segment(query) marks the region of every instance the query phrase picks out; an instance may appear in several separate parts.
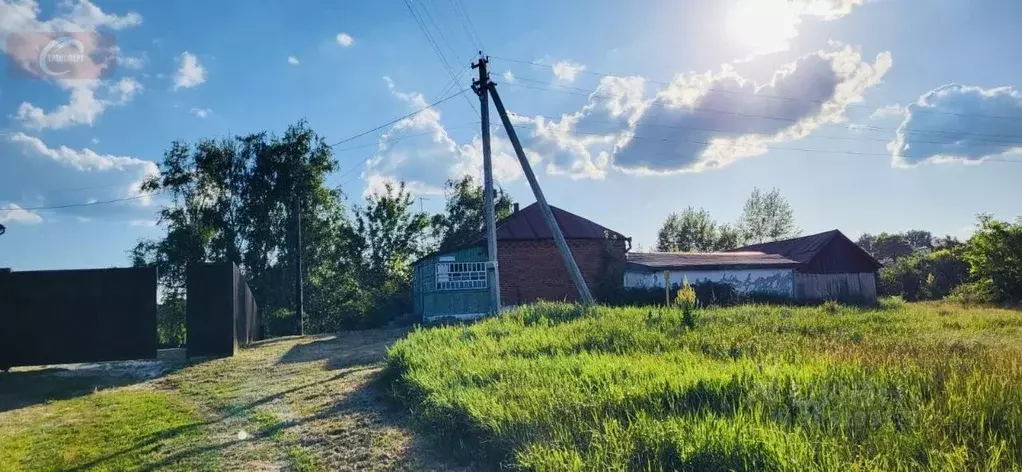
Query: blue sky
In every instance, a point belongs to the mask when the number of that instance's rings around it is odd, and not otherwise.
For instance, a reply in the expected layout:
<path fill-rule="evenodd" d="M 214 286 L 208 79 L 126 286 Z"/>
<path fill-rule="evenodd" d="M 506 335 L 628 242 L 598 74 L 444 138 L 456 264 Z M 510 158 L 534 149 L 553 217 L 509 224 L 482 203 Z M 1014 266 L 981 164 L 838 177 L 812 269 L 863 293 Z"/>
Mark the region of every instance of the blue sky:
<path fill-rule="evenodd" d="M 149 2 L 125 0 L 43 2 L 0 0 L 0 32 L 5 36 L 34 31 L 100 31 L 116 41 L 117 70 L 98 80 L 48 80 L 11 73 L 11 50 L 0 83 L 0 220 L 9 229 L 0 239 L 0 266 L 27 269 L 107 267 L 127 264 L 125 253 L 139 238 L 159 236 L 155 221 L 160 197 L 54 210 L 21 209 L 138 197 L 137 184 L 174 140 L 187 141 L 267 130 L 279 133 L 302 117 L 331 143 L 375 127 L 469 85 L 477 40 L 491 57 L 491 70 L 551 203 L 609 226 L 649 248 L 664 217 L 687 206 L 704 207 L 719 221 L 734 222 L 752 187 L 777 188 L 792 202 L 799 225 L 807 233 L 837 228 L 854 238 L 862 233 L 923 228 L 938 234 L 968 235 L 977 213 L 988 212 L 1006 220 L 1022 213 L 1020 193 L 1022 126 L 1022 63 L 1016 60 L 1022 4 L 1012 1 L 817 0 L 477 2 L 470 0 L 383 0 L 372 2 Z M 406 180 L 430 211 L 441 209 L 443 179 L 480 171 L 477 98 L 469 94 L 337 147 L 340 171 L 331 178 L 356 202 L 387 180 Z M 502 132 L 494 131 L 495 172 L 501 185 L 523 204 L 534 201 Z M 407 7 L 415 10 L 453 70 L 448 72 Z"/>

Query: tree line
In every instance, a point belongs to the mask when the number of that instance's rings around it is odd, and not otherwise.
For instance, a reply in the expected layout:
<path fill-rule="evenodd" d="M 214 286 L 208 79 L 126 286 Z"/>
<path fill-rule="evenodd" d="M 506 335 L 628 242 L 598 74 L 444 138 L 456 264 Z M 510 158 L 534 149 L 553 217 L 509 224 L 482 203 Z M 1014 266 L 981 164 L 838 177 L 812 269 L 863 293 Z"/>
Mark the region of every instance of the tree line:
<path fill-rule="evenodd" d="M 483 188 L 470 176 L 447 182 L 445 211 L 434 216 L 416 210 L 413 197 L 403 184 L 390 185 L 352 205 L 341 189 L 327 185 L 327 177 L 338 168 L 330 146 L 303 121 L 289 127 L 282 136 L 259 133 L 230 138 L 201 140 L 193 145 L 175 141 L 159 163 L 160 173 L 143 183 L 142 191 L 165 194 L 167 202 L 160 211 L 159 225 L 165 232 L 158 238 L 140 240 L 128 253 L 133 266 L 157 266 L 162 301 L 159 308 L 158 323 L 161 345 L 171 345 L 183 343 L 187 266 L 198 263 L 233 262 L 240 267 L 257 300 L 268 336 L 296 333 L 299 324 L 293 313 L 297 250 L 302 252 L 304 281 L 305 330 L 312 333 L 381 326 L 412 310 L 411 265 L 418 258 L 438 249 L 456 247 L 479 235 L 483 222 Z M 508 194 L 498 189 L 495 204 L 498 219 L 510 214 L 513 202 Z M 302 241 L 298 244 L 296 218 L 301 215 Z"/>
<path fill-rule="evenodd" d="M 975 233 L 965 241 L 952 236 L 934 237 L 929 231 L 915 230 L 898 233 L 863 234 L 856 243 L 884 265 L 878 276 L 878 291 L 880 295 L 899 296 L 909 301 L 922 300 L 949 299 L 969 303 L 1017 304 L 1022 302 L 1022 218 L 1017 218 L 1015 223 L 998 220 L 987 214 L 979 215 Z"/>
<path fill-rule="evenodd" d="M 713 220 L 709 212 L 701 207 L 697 209 L 690 206 L 679 213 L 670 213 L 657 233 L 656 250 L 662 252 L 710 252 L 731 250 L 749 244 L 767 242 L 799 236 L 801 231 L 796 224 L 792 207 L 776 188 L 767 192 L 754 188 L 744 205 L 742 213 L 738 221 L 734 223 L 719 223 Z"/>

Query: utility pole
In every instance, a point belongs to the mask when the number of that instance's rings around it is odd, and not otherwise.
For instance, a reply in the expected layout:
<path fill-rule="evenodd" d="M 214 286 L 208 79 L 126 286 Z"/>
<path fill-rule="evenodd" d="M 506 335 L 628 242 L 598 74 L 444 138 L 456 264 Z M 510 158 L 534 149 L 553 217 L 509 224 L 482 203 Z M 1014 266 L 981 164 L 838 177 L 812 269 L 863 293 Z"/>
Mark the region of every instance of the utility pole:
<path fill-rule="evenodd" d="M 303 295 L 303 283 L 302 256 L 303 248 L 302 235 L 301 212 L 302 208 L 300 195 L 296 188 L 295 205 L 296 239 L 295 264 L 295 311 L 298 322 L 298 335 L 304 335 L 304 318 Z"/>
<path fill-rule="evenodd" d="M 494 209 L 494 189 L 492 171 L 488 94 L 491 85 L 487 69 L 488 59 L 480 52 L 480 59 L 471 67 L 479 69 L 479 78 L 473 84 L 473 90 L 478 94 L 480 101 L 484 178 L 484 207 L 485 229 L 487 237 L 487 250 L 488 254 L 487 269 L 489 284 L 490 306 L 495 313 L 500 313 L 501 305 Z"/>
<path fill-rule="evenodd" d="M 526 157 L 523 149 L 494 84 L 488 81 L 488 88 L 493 97 L 494 103 L 525 174 L 539 205 L 542 214 L 558 248 L 570 276 L 579 293 L 582 303 L 589 305 L 594 303 L 593 297 L 574 259 L 572 254 L 547 202 L 529 162 Z M 484 150 L 484 162 L 487 162 L 488 150 L 488 123 L 485 110 L 483 114 Z"/>

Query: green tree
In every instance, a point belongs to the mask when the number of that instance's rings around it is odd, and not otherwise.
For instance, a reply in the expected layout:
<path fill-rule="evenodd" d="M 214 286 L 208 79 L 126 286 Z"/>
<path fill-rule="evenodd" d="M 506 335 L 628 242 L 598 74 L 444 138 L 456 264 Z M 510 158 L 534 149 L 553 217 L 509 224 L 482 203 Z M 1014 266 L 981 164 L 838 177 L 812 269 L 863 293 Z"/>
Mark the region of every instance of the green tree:
<path fill-rule="evenodd" d="M 475 182 L 474 178 L 467 175 L 458 180 L 447 180 L 446 185 L 446 199 L 445 212 L 432 216 L 431 223 L 433 234 L 441 251 L 449 249 L 469 241 L 481 234 L 484 224 L 484 196 L 483 187 Z M 514 201 L 502 189 L 496 188 L 494 198 L 495 219 L 499 220 L 511 214 Z"/>
<path fill-rule="evenodd" d="M 876 259 L 882 263 L 889 264 L 897 261 L 902 258 L 912 255 L 918 249 L 913 246 L 913 242 L 905 235 L 908 233 L 888 233 L 884 232 L 877 235 L 873 235 L 868 233 L 862 235 L 856 243 L 869 253 Z"/>
<path fill-rule="evenodd" d="M 382 191 L 366 197 L 364 204 L 355 211 L 355 233 L 358 243 L 357 247 L 363 261 L 357 273 L 361 286 L 368 288 L 367 313 L 361 325 L 366 327 L 379 325 L 386 321 L 413 310 L 411 288 L 411 263 L 429 249 L 426 239 L 429 227 L 429 218 L 425 213 L 415 212 L 413 208 L 414 200 L 402 181 L 397 188 L 388 182 Z"/>
<path fill-rule="evenodd" d="M 802 233 L 795 223 L 793 210 L 789 202 L 781 195 L 779 190 L 775 188 L 768 192 L 764 192 L 755 187 L 746 202 L 740 220 L 740 226 L 747 240 L 754 243 L 768 242 L 797 236 Z"/>
<path fill-rule="evenodd" d="M 143 184 L 143 190 L 160 192 L 170 198 L 160 213 L 160 224 L 167 231 L 161 239 L 140 241 L 129 253 L 133 264 L 157 266 L 165 300 L 174 301 L 184 298 L 186 268 L 189 264 L 209 262 L 234 262 L 241 267 L 264 314 L 293 306 L 295 281 L 293 262 L 299 246 L 294 229 L 297 211 L 301 211 L 303 226 L 303 257 L 305 262 L 307 298 L 313 302 L 308 315 L 323 327 L 323 319 L 334 317 L 345 304 L 317 302 L 328 295 L 322 292 L 342 285 L 339 280 L 354 273 L 354 261 L 338 254 L 352 254 L 353 233 L 346 216 L 341 191 L 325 186 L 326 176 L 336 168 L 331 149 L 305 122 L 298 122 L 279 137 L 261 133 L 228 139 L 201 140 L 194 146 L 179 142 L 172 143 L 159 166 L 161 173 Z"/>
<path fill-rule="evenodd" d="M 979 215 L 979 222 L 977 230 L 969 240 L 963 255 L 970 266 L 970 275 L 977 281 L 988 285 L 997 301 L 1004 303 L 1017 303 L 1022 301 L 1022 217 L 1013 223 L 996 220 L 989 214 Z"/>
<path fill-rule="evenodd" d="M 696 210 L 692 207 L 688 207 L 680 213 L 670 213 L 658 232 L 656 247 L 658 251 L 669 252 L 711 251 L 715 250 L 717 242 L 717 225 L 712 219 L 708 211 L 701 209 Z"/>

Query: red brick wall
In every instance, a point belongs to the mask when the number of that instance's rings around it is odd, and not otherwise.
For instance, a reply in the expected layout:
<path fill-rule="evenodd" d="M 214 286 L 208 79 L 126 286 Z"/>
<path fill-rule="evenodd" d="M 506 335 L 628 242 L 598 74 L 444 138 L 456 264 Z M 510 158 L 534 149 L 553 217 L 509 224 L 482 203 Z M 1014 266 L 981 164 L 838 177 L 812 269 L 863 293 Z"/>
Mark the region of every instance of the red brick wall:
<path fill-rule="evenodd" d="M 540 299 L 555 301 L 577 301 L 578 294 L 553 240 L 537 240 L 533 241 L 498 241 L 498 257 L 502 304 L 514 305 L 532 302 Z M 589 240 L 569 240 L 568 245 L 591 291 L 597 298 L 609 279 L 607 275 L 612 253 L 623 260 L 625 251 L 625 241 Z"/>

